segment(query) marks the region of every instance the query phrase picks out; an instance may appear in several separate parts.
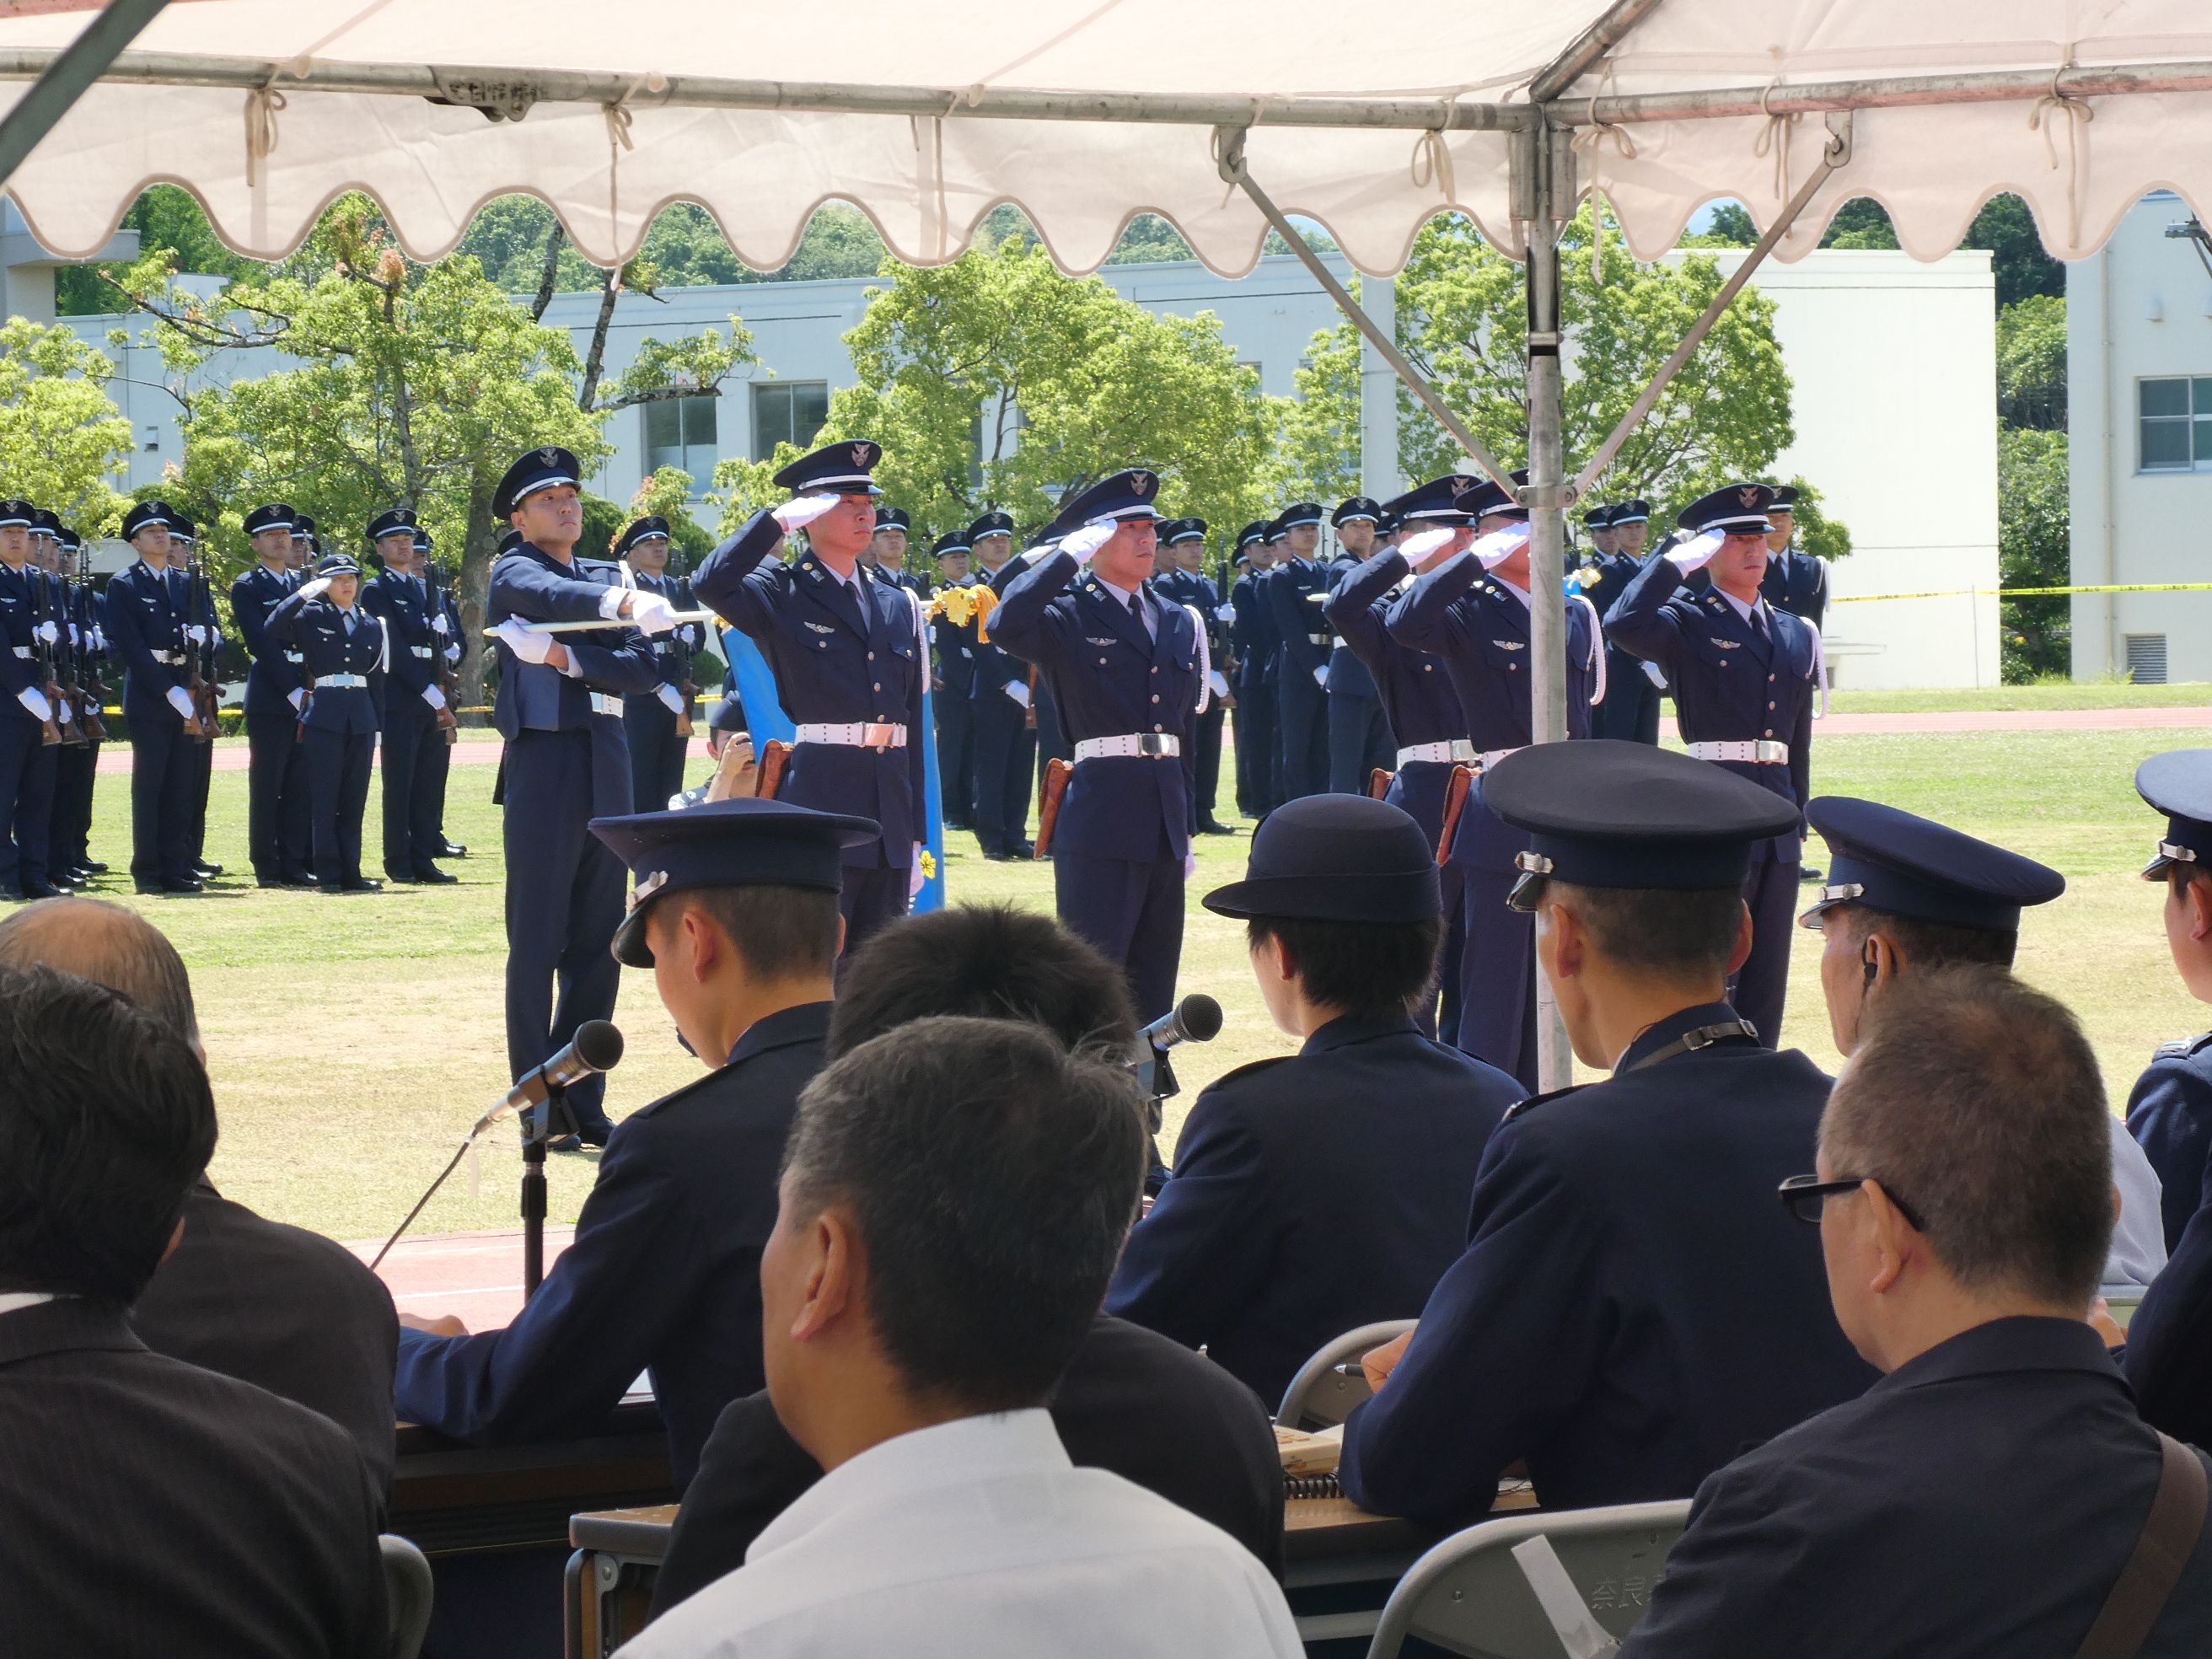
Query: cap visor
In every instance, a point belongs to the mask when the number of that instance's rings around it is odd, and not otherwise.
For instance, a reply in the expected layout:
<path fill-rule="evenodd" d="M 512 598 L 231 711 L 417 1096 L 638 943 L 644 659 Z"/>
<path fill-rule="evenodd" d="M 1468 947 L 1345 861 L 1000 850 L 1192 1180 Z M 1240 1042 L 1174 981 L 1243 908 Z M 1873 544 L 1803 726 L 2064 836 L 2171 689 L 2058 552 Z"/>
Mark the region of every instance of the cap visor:
<path fill-rule="evenodd" d="M 617 929 L 611 941 L 611 954 L 623 965 L 636 968 L 651 968 L 654 963 L 654 958 L 645 940 L 646 907 L 641 907 L 626 917 Z"/>

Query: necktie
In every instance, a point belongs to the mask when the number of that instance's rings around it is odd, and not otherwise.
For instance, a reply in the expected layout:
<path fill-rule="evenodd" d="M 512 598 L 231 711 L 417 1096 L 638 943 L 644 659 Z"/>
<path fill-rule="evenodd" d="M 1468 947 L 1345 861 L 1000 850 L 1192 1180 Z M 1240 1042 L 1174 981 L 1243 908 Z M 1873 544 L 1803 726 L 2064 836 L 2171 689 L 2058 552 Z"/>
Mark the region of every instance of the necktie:
<path fill-rule="evenodd" d="M 1763 607 L 1754 609 L 1751 614 L 1751 622 L 1754 633 L 1763 639 L 1767 637 L 1768 632 Z"/>
<path fill-rule="evenodd" d="M 345 635 L 349 639 L 354 635 L 356 625 L 356 613 L 349 609 L 343 613 Z"/>

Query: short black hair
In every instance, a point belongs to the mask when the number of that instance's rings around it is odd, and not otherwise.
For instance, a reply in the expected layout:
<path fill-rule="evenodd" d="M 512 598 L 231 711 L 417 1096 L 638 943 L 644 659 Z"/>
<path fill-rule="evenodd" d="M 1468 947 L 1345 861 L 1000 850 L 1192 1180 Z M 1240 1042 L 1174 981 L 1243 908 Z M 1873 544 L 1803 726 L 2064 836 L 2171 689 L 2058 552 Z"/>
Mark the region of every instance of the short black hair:
<path fill-rule="evenodd" d="M 211 1158 L 217 1135 L 215 1109 L 205 1072 L 186 1040 L 123 996 L 71 974 L 40 966 L 0 969 L 0 1291 L 48 1291 L 129 1302 L 137 1297 L 162 1258 L 187 1194 Z"/>
<path fill-rule="evenodd" d="M 1850 943 L 1861 947 L 1876 930 L 1889 935 L 1904 954 L 1911 972 L 1950 966 L 1984 966 L 2009 969 L 2017 957 L 2017 930 L 1988 929 L 1943 923 L 1905 915 L 1852 902 L 1832 908 L 1823 919 L 1823 929 L 1840 919 Z"/>
<path fill-rule="evenodd" d="M 902 920 L 877 933 L 847 963 L 831 1020 L 826 1050 L 833 1059 L 878 1036 L 915 1019 L 940 1016 L 1025 1020 L 1050 1030 L 1068 1049 L 1094 1049 L 1118 1060 L 1133 1056 L 1138 1024 L 1125 976 L 1101 952 L 1051 917 L 1003 903 L 957 906 Z"/>
<path fill-rule="evenodd" d="M 2100 1282 L 2113 1225 L 2110 1113 L 2096 1057 L 2076 1020 L 2063 1005 L 1996 968 L 1963 965 L 1914 975 L 1911 996 L 1884 996 L 1869 1004 L 1857 1048 L 1833 1088 L 1820 1127 L 1820 1146 L 1838 1178 L 1874 1178 L 1916 1218 L 1937 1258 L 1962 1285 L 1975 1290 L 2011 1289 L 2056 1305 L 2086 1309 Z"/>
<path fill-rule="evenodd" d="M 775 884 L 743 884 L 687 890 L 669 896 L 672 911 L 690 903 L 711 917 L 728 937 L 751 979 L 769 981 L 832 972 L 838 952 L 839 895 L 826 890 Z"/>
<path fill-rule="evenodd" d="M 1680 977 L 1726 974 L 1739 935 L 1744 908 L 1739 888 L 1666 890 L 1588 886 L 1553 880 L 1546 887 L 1583 922 L 1600 953 L 1628 971 Z"/>
<path fill-rule="evenodd" d="M 1282 941 L 1305 998 L 1315 1004 L 1365 1017 L 1404 1011 L 1434 986 L 1446 924 L 1441 916 L 1409 922 L 1372 922 L 1254 915 L 1247 921 L 1248 950 L 1256 952 L 1273 939 Z"/>
<path fill-rule="evenodd" d="M 1002 1019 L 934 1018 L 912 1021 L 856 1046 L 817 1076 L 799 1097 L 785 1158 L 787 1202 L 810 1216 L 835 1203 L 848 1208 L 866 1252 L 870 1327 L 915 1395 L 981 1413 L 1036 1407 L 1048 1397 L 1097 1314 L 1137 1205 L 1146 1154 L 1140 1092 L 1125 1068 L 1073 1052 L 1038 1026 Z"/>

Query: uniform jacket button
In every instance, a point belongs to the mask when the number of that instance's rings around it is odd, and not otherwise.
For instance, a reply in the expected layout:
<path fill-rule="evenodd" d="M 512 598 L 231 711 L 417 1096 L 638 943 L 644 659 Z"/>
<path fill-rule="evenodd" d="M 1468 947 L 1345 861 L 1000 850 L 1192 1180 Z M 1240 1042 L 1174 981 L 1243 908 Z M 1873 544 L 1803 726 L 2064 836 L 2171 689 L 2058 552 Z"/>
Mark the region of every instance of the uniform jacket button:
<path fill-rule="evenodd" d="M 1769 738 L 1772 738 L 1774 734 L 1771 728 L 1764 731 L 1763 736 Z"/>
<path fill-rule="evenodd" d="M 1159 702 L 1160 699 L 1157 694 L 1153 694 L 1151 698 L 1151 702 L 1156 704 Z"/>

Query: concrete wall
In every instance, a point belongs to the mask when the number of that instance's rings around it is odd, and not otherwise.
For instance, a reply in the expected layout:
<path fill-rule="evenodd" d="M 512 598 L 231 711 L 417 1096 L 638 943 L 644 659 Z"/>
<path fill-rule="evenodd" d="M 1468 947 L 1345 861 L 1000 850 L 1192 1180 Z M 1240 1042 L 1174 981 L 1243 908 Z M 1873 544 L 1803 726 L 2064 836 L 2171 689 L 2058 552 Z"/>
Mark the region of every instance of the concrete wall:
<path fill-rule="evenodd" d="M 2140 403 L 2143 380 L 2212 376 L 2212 280 L 2190 242 L 2166 236 L 2167 227 L 2189 218 L 2187 205 L 2167 191 L 2138 204 L 2103 249 L 2068 270 L 2069 397 L 2072 580 L 2080 586 L 2212 581 L 2212 453 L 2184 471 L 2142 467 Z M 2212 681 L 2212 592 L 2076 595 L 2071 602 L 2074 673 L 2078 680 L 2115 675 L 2127 666 L 2129 637 L 2164 641 L 2167 681 Z M 2212 415 L 2212 384 L 2195 400 L 2199 411 Z"/>

